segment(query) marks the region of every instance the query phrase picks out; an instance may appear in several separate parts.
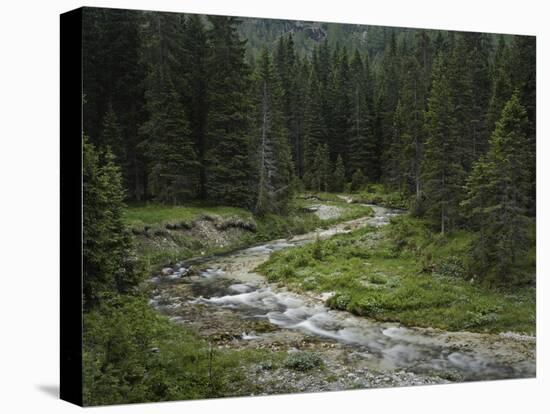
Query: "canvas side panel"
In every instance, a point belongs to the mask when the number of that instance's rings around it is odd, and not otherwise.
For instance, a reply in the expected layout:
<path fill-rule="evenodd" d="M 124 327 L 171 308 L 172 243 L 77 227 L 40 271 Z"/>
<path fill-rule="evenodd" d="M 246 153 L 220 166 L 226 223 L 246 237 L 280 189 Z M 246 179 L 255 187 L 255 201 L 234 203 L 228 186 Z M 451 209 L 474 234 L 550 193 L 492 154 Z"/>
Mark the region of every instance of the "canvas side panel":
<path fill-rule="evenodd" d="M 82 260 L 82 14 L 82 9 L 78 9 L 60 15 L 60 195 L 60 221 L 61 225 L 60 248 L 60 398 L 78 405 L 82 405 Z"/>

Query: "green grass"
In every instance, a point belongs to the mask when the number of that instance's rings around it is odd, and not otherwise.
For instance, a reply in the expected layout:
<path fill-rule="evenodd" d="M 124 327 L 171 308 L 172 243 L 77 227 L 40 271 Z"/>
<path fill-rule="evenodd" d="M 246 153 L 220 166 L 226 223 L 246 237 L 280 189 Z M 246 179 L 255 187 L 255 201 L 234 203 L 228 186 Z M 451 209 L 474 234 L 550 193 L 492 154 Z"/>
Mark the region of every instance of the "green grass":
<path fill-rule="evenodd" d="M 199 256 L 205 256 L 222 253 L 255 244 L 264 241 L 290 236 L 308 231 L 323 224 L 313 213 L 295 212 L 287 216 L 275 215 L 269 215 L 255 219 L 251 213 L 243 209 L 227 207 L 169 206 L 152 204 L 145 206 L 130 206 L 125 215 L 125 221 L 134 234 L 135 245 L 139 256 L 151 270 L 179 261 Z M 215 218 L 229 219 L 235 217 L 240 218 L 254 225 L 255 231 L 235 232 L 227 239 L 228 243 L 223 246 L 219 246 L 212 240 L 201 238 L 191 231 L 193 221 L 205 216 Z"/>
<path fill-rule="evenodd" d="M 243 209 L 231 207 L 202 205 L 198 203 L 193 205 L 179 206 L 174 206 L 151 203 L 143 205 L 131 205 L 125 210 L 124 220 L 127 226 L 133 228 L 137 228 L 146 226 L 161 226 L 166 224 L 183 222 L 189 223 L 203 215 L 215 215 L 223 217 L 239 217 L 245 219 L 251 219 L 253 214 Z"/>
<path fill-rule="evenodd" d="M 257 349 L 232 350 L 218 348 L 216 343 L 209 343 L 197 334 L 172 322 L 152 309 L 143 298 L 120 296 L 84 315 L 83 355 L 84 363 L 84 405 L 98 405 L 192 399 L 244 395 L 261 391 L 248 373 L 258 365 L 265 364 L 275 367 L 282 366 L 287 353 Z"/>
<path fill-rule="evenodd" d="M 389 192 L 385 190 L 382 184 L 369 184 L 362 190 L 353 195 L 353 203 L 367 203 L 374 204 L 391 208 L 406 209 L 409 207 L 409 201 L 404 197 L 402 193 L 397 191 L 393 192 Z"/>
<path fill-rule="evenodd" d="M 430 233 L 421 221 L 403 217 L 384 229 L 368 228 L 290 250 L 274 253 L 269 260 L 257 269 L 272 282 L 278 282 L 295 290 L 307 290 L 319 292 L 336 292 L 327 303 L 330 307 L 383 321 L 397 321 L 409 326 L 431 327 L 449 330 L 467 330 L 481 332 L 500 332 L 511 331 L 535 334 L 535 290 L 531 287 L 518 287 L 513 290 L 495 289 L 472 281 L 464 261 L 471 237 L 469 233 L 459 232 L 444 238 Z"/>
<path fill-rule="evenodd" d="M 153 270 L 167 264 L 197 256 L 223 253 L 243 247 L 275 239 L 289 237 L 311 231 L 317 228 L 325 228 L 335 223 L 373 214 L 369 207 L 346 203 L 334 195 L 324 193 L 322 198 L 333 201 L 323 201 L 323 204 L 336 206 L 342 209 L 342 216 L 328 220 L 321 220 L 313 213 L 303 211 L 305 207 L 319 202 L 296 197 L 291 203 L 289 213 L 285 215 L 270 214 L 262 217 L 254 217 L 251 212 L 244 209 L 230 207 L 202 205 L 198 203 L 184 206 L 170 206 L 158 204 L 136 205 L 129 205 L 124 216 L 125 222 L 135 235 L 136 246 L 139 257 L 143 259 L 148 267 Z M 205 216 L 225 220 L 237 218 L 253 225 L 254 230 L 244 231 L 229 238 L 229 243 L 221 247 L 210 242 L 199 238 L 187 231 L 192 227 L 193 221 Z"/>

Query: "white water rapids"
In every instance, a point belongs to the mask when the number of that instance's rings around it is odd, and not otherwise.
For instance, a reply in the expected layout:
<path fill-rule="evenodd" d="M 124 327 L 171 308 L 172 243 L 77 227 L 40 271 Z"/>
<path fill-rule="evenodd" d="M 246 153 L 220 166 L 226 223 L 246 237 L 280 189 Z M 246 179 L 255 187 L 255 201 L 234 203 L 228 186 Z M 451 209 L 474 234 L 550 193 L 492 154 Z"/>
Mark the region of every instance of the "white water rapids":
<path fill-rule="evenodd" d="M 407 328 L 395 323 L 380 323 L 367 318 L 357 317 L 345 312 L 328 309 L 321 299 L 289 292 L 267 283 L 264 278 L 253 271 L 256 266 L 268 259 L 272 252 L 293 247 L 314 241 L 317 237 L 326 238 L 368 225 L 382 226 L 388 223 L 390 217 L 399 212 L 372 205 L 375 212 L 374 217 L 367 217 L 336 225 L 328 229 L 297 236 L 289 240 L 278 240 L 258 246 L 248 248 L 226 255 L 200 260 L 201 274 L 188 280 L 176 274 L 162 280 L 156 278 L 157 294 L 150 303 L 159 310 L 179 319 L 178 309 L 201 306 L 233 312 L 241 320 L 264 320 L 286 332 L 298 332 L 306 336 L 315 336 L 324 341 L 339 343 L 355 356 L 361 358 L 366 366 L 379 371 L 405 370 L 419 374 L 440 375 L 445 378 L 454 378 L 458 380 L 471 380 L 533 377 L 536 371 L 534 339 L 519 341 L 508 335 L 495 335 L 464 332 L 446 332 L 433 329 Z M 191 298 L 182 299 L 173 289 L 180 283 L 190 284 L 194 293 Z M 261 342 L 266 334 L 247 332 L 242 335 L 241 340 Z"/>

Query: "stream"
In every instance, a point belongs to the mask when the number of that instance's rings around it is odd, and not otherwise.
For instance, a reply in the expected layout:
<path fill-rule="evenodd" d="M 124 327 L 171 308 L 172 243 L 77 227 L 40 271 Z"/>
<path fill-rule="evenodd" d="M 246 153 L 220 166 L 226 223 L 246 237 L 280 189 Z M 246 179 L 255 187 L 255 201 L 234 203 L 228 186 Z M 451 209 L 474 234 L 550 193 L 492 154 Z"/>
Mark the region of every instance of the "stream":
<path fill-rule="evenodd" d="M 535 356 L 536 338 L 511 333 L 501 334 L 485 334 L 465 332 L 450 332 L 428 328 L 409 328 L 396 323 L 383 323 L 327 308 L 323 302 L 332 294 L 328 292 L 320 295 L 294 293 L 267 281 L 253 270 L 267 260 L 272 252 L 312 242 L 318 237 L 324 239 L 366 226 L 385 226 L 398 211 L 372 205 L 374 217 L 365 217 L 334 225 L 325 230 L 320 230 L 247 248 L 224 255 L 197 259 L 179 264 L 170 275 L 152 277 L 154 292 L 150 304 L 176 322 L 197 331 L 204 337 L 213 339 L 219 348 L 244 349 L 268 349 L 273 351 L 294 352 L 304 350 L 315 352 L 321 356 L 327 369 L 322 373 L 299 374 L 283 371 L 257 370 L 255 380 L 270 393 L 289 391 L 321 391 L 357 388 L 429 384 L 462 381 L 534 377 L 536 372 Z M 191 266 L 195 271 L 189 272 Z"/>

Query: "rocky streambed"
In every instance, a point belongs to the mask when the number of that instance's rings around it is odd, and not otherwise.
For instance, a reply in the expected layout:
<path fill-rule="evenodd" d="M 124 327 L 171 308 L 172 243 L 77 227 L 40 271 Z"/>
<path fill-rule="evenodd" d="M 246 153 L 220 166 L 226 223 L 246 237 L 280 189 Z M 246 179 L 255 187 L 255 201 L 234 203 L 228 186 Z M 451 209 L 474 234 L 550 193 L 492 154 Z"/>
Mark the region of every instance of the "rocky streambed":
<path fill-rule="evenodd" d="M 365 226 L 384 226 L 397 211 L 371 205 L 375 213 L 373 217 L 365 217 L 338 224 L 326 229 L 243 249 L 226 255 L 192 260 L 164 270 L 162 275 L 153 277 L 154 293 L 150 303 L 160 312 L 212 341 L 218 348 L 243 349 L 264 349 L 279 353 L 306 353 L 320 356 L 323 368 L 303 371 L 280 367 L 272 369 L 269 361 L 250 368 L 249 375 L 255 384 L 255 393 L 266 394 L 299 391 L 320 391 L 442 383 L 446 382 L 535 377 L 535 338 L 509 334 L 494 335 L 465 332 L 449 332 L 433 329 L 405 327 L 395 323 L 382 323 L 329 309 L 324 304 L 330 292 L 318 296 L 293 293 L 281 287 L 270 284 L 253 270 L 267 259 L 272 252 L 297 246 Z"/>

